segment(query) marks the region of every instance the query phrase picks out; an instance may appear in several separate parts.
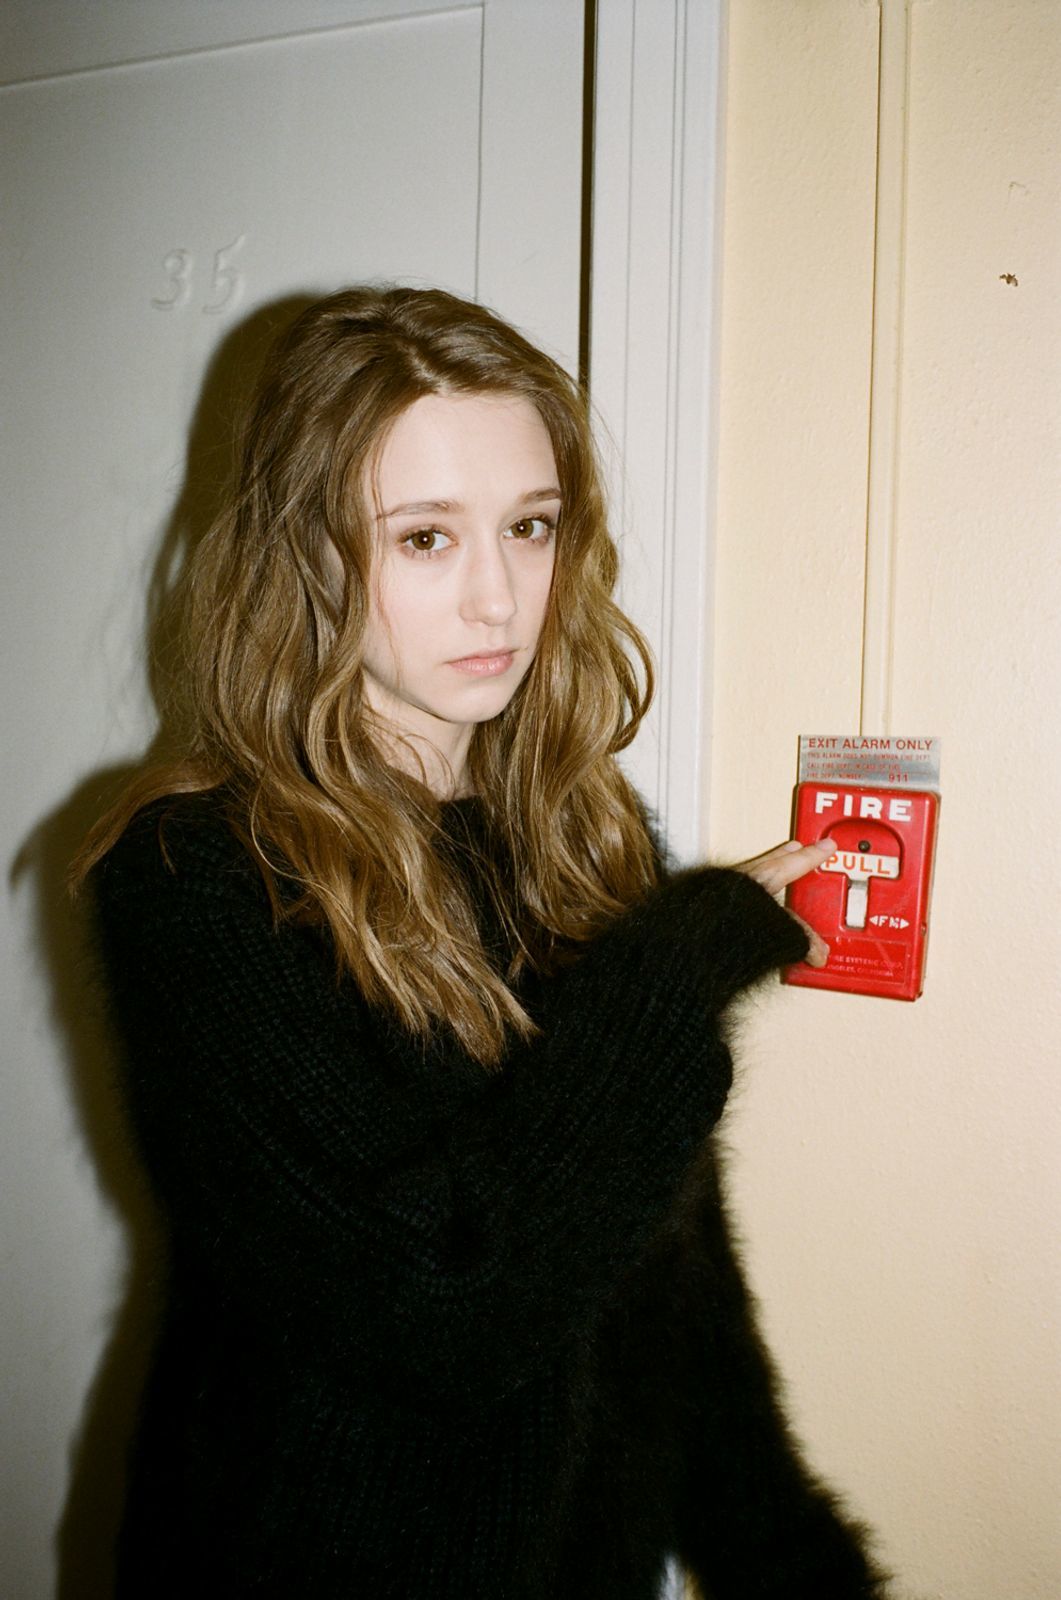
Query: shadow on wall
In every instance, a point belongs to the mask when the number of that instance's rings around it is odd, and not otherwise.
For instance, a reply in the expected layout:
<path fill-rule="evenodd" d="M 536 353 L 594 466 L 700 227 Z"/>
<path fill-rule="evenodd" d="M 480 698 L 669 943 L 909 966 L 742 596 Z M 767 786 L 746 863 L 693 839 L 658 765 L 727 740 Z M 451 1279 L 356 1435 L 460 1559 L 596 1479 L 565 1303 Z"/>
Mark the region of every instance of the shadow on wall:
<path fill-rule="evenodd" d="M 69 903 L 64 887 L 70 860 L 99 812 L 103 790 L 113 794 L 136 770 L 125 766 L 91 778 L 34 830 L 15 862 L 15 877 L 32 873 L 36 894 L 38 947 L 50 977 L 53 1018 L 63 1039 L 70 1089 L 84 1143 L 92 1156 L 101 1189 L 123 1220 L 129 1253 L 122 1302 L 116 1311 L 71 1448 L 67 1500 L 56 1536 L 60 1575 L 56 1592 L 61 1600 L 106 1600 L 113 1594 L 112 1547 L 124 1486 L 124 1459 L 134 1423 L 159 1304 L 163 1257 L 161 1228 L 134 1156 L 123 1112 L 119 1074 L 105 1025 L 104 1004 L 92 962 L 86 905 Z"/>
<path fill-rule="evenodd" d="M 180 749 L 179 699 L 170 692 L 178 663 L 175 648 L 175 593 L 181 572 L 220 509 L 230 482 L 232 432 L 268 345 L 318 294 L 289 296 L 253 313 L 229 333 L 211 360 L 192 424 L 182 493 L 163 531 L 148 590 L 146 613 L 147 669 L 160 723 L 143 762 L 104 769 L 81 781 L 66 800 L 32 829 L 11 865 L 12 882 L 29 878 L 35 891 L 37 947 L 51 983 L 53 1021 L 63 1041 L 70 1088 L 84 1142 L 94 1161 L 100 1186 L 123 1221 L 128 1243 L 128 1267 L 123 1292 L 71 1446 L 67 1499 L 56 1534 L 59 1574 L 56 1600 L 111 1600 L 114 1590 L 114 1543 L 124 1499 L 126 1463 L 165 1289 L 165 1235 L 137 1162 L 125 1113 L 118 1056 L 106 1024 L 106 1005 L 93 955 L 89 896 L 71 903 L 65 888 L 70 863 L 91 827 L 140 770 Z"/>

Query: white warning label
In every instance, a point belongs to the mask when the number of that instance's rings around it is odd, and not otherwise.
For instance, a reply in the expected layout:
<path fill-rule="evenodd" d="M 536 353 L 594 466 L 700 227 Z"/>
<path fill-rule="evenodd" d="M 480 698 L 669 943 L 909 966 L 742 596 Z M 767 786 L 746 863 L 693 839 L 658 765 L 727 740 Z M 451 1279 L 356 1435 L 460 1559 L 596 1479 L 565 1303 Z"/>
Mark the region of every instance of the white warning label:
<path fill-rule="evenodd" d="M 799 782 L 835 782 L 877 787 L 939 792 L 940 780 L 941 738 L 936 737 L 800 736 Z"/>

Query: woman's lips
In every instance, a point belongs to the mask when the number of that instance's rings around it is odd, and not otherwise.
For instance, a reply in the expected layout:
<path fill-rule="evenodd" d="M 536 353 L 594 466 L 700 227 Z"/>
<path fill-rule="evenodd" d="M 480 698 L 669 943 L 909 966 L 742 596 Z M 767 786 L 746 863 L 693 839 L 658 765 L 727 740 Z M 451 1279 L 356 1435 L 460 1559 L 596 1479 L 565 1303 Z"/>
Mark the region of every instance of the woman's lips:
<path fill-rule="evenodd" d="M 475 655 L 457 659 L 447 663 L 459 671 L 474 676 L 495 676 L 504 673 L 511 667 L 515 651 L 511 651 Z"/>

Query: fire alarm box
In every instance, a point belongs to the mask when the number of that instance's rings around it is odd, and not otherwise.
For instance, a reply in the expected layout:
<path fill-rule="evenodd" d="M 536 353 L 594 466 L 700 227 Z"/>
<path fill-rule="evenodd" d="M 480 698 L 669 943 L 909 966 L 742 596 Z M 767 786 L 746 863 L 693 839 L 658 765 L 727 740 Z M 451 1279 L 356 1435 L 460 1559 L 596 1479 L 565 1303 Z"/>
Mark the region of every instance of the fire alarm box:
<path fill-rule="evenodd" d="M 828 861 L 789 887 L 786 903 L 830 945 L 828 961 L 822 969 L 801 964 L 786 971 L 783 981 L 796 986 L 832 989 L 914 1001 L 922 993 L 939 799 L 939 739 L 805 738 L 801 740 L 800 779 L 796 791 L 793 835 L 804 844 L 831 838 L 836 847 Z"/>

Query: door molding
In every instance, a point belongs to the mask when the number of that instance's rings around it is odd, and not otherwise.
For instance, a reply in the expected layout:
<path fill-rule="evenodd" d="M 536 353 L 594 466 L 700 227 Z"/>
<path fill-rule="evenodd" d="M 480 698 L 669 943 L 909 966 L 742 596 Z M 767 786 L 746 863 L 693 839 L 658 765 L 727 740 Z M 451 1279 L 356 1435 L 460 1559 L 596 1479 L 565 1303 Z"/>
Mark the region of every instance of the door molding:
<path fill-rule="evenodd" d="M 677 857 L 689 860 L 704 854 L 712 684 L 711 622 L 717 425 L 717 291 L 720 257 L 722 67 L 724 58 L 724 0 L 598 0 L 596 23 L 590 358 L 590 383 L 624 567 L 620 599 L 650 640 L 658 665 L 657 700 L 623 765 L 662 820 Z"/>
<path fill-rule="evenodd" d="M 37 82 L 63 76 L 297 38 L 433 14 L 481 8 L 484 0 L 335 0 L 184 0 L 176 6 L 172 0 L 92 0 L 91 5 L 65 6 L 57 19 L 54 5 L 42 6 L 38 0 L 5 0 L 0 12 L 0 86 Z"/>

